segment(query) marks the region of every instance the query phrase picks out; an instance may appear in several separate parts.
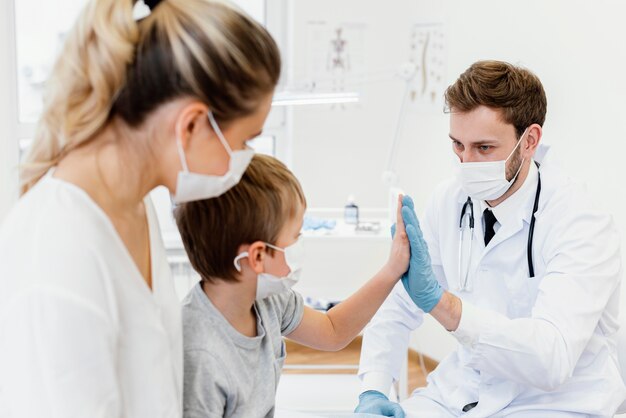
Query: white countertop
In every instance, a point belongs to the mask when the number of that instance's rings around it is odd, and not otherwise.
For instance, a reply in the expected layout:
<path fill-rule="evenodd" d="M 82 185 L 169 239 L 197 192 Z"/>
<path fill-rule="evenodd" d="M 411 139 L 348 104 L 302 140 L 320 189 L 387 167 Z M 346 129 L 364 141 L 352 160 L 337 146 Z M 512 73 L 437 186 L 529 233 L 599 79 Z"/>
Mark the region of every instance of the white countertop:
<path fill-rule="evenodd" d="M 334 229 L 330 230 L 326 229 L 310 230 L 303 231 L 302 233 L 305 240 L 331 239 L 350 240 L 391 240 L 390 229 L 390 221 L 386 219 L 381 219 L 365 220 L 362 222 L 379 222 L 380 228 L 377 232 L 371 231 L 357 231 L 354 224 L 346 224 L 343 220 L 335 219 L 336 225 Z M 162 231 L 163 242 L 168 252 L 176 252 L 176 250 L 183 250 L 183 246 L 181 238 L 177 230 L 172 229 Z"/>

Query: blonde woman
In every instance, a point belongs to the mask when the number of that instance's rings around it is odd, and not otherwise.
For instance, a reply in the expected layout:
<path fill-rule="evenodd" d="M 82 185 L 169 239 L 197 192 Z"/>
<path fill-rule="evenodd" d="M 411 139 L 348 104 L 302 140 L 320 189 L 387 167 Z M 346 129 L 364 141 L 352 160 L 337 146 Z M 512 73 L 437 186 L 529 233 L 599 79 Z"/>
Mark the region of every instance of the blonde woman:
<path fill-rule="evenodd" d="M 154 211 L 146 195 L 159 184 L 167 187 L 177 203 L 219 196 L 238 181 L 252 156 L 245 143 L 259 134 L 269 111 L 272 93 L 279 77 L 280 59 L 276 45 L 265 29 L 240 12 L 221 2 L 202 0 L 176 0 L 150 1 L 151 14 L 139 22 L 132 19 L 133 0 L 90 0 L 70 33 L 51 77 L 44 111 L 35 141 L 21 173 L 23 195 L 0 229 L 0 415 L 4 417 L 181 417 L 182 377 L 182 342 L 180 313 Z"/>

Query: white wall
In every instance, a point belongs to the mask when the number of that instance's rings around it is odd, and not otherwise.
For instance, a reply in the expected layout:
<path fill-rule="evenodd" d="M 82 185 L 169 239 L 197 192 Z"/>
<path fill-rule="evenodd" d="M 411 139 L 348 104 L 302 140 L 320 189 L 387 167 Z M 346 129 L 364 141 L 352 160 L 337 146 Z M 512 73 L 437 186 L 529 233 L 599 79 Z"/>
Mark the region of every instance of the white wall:
<path fill-rule="evenodd" d="M 544 132 L 544 143 L 551 145 L 562 165 L 572 176 L 587 183 L 597 204 L 614 215 L 623 237 L 626 230 L 626 196 L 621 185 L 626 173 L 623 162 L 626 151 L 626 76 L 626 26 L 622 23 L 626 12 L 626 2 L 614 0 L 583 1 L 562 0 L 517 2 L 497 0 L 447 0 L 436 2 L 396 0 L 384 3 L 378 2 L 315 0 L 298 0 L 294 12 L 296 48 L 294 59 L 296 71 L 303 78 L 307 78 L 307 22 L 318 20 L 337 24 L 343 22 L 363 22 L 368 25 L 366 71 L 393 66 L 406 59 L 410 24 L 418 22 L 444 22 L 447 35 L 446 85 L 451 83 L 474 61 L 482 59 L 500 59 L 527 66 L 541 78 L 548 96 L 548 112 Z M 402 92 L 401 82 L 389 82 L 363 88 L 364 101 L 341 112 L 328 107 L 295 109 L 293 168 L 303 184 L 311 207 L 338 207 L 344 205 L 347 194 L 356 193 L 358 203 L 366 207 L 385 207 L 386 192 L 379 175 L 383 171 Z M 418 209 L 422 209 L 436 184 L 450 175 L 451 164 L 447 120 L 440 107 L 412 105 L 409 110 L 408 127 L 402 142 L 398 162 L 400 185 L 415 198 Z M 416 335 L 414 343 L 436 358 L 451 347 L 449 338 L 433 326 L 427 335 Z M 427 339 L 427 347 L 418 343 Z"/>

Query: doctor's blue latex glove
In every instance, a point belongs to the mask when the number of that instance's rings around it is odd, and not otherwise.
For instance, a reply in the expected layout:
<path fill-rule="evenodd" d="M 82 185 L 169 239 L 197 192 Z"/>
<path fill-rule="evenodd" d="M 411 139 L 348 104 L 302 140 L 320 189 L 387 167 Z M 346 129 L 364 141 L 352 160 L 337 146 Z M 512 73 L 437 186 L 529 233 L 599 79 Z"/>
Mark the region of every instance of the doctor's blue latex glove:
<path fill-rule="evenodd" d="M 372 390 L 362 392 L 359 398 L 359 403 L 354 412 L 357 413 L 365 413 L 377 415 L 381 415 L 386 417 L 405 418 L 405 414 L 400 405 L 397 403 L 390 401 L 385 395 L 378 391 Z"/>
<path fill-rule="evenodd" d="M 427 314 L 437 305 L 443 294 L 443 290 L 437 280 L 432 270 L 431 261 L 427 245 L 424 239 L 414 208 L 414 204 L 412 200 L 409 196 L 404 196 L 402 202 L 402 216 L 409 241 L 411 249 L 411 254 L 408 271 L 400 278 L 408 294 L 415 304 Z M 392 236 L 395 236 L 395 223 L 392 227 Z"/>

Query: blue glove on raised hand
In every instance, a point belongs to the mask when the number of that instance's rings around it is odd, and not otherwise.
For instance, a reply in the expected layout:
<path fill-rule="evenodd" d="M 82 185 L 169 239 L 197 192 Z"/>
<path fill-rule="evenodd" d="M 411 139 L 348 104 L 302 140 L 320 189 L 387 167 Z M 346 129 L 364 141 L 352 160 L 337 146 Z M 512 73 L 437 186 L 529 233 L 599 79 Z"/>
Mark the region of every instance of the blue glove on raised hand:
<path fill-rule="evenodd" d="M 402 216 L 409 241 L 411 249 L 411 254 L 408 271 L 400 278 L 408 294 L 415 304 L 426 313 L 430 312 L 437 304 L 443 295 L 443 290 L 437 280 L 432 270 L 430 255 L 416 216 L 412 199 L 408 196 L 404 196 L 402 200 Z M 395 224 L 392 227 L 392 236 L 395 236 Z"/>
<path fill-rule="evenodd" d="M 385 395 L 378 391 L 370 390 L 360 394 L 359 399 L 359 403 L 354 412 L 357 413 L 367 413 L 376 415 L 380 415 L 388 417 L 405 418 L 405 414 L 400 405 L 397 403 L 390 401 Z"/>

